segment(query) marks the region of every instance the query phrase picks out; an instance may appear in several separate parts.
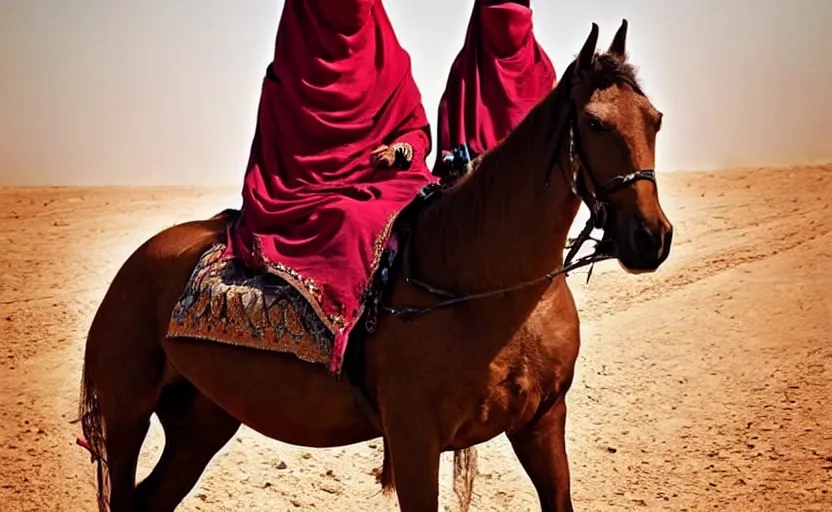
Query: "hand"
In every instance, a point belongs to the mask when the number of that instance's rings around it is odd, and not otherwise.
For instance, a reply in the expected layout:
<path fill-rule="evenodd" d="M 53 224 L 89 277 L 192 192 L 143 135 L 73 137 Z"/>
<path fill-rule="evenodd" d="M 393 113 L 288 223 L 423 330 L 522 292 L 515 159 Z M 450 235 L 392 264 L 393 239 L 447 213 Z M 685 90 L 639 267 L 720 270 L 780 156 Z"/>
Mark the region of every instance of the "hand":
<path fill-rule="evenodd" d="M 386 145 L 382 145 L 372 151 L 370 159 L 373 166 L 378 169 L 388 169 L 392 168 L 395 162 L 395 150 L 391 147 Z"/>

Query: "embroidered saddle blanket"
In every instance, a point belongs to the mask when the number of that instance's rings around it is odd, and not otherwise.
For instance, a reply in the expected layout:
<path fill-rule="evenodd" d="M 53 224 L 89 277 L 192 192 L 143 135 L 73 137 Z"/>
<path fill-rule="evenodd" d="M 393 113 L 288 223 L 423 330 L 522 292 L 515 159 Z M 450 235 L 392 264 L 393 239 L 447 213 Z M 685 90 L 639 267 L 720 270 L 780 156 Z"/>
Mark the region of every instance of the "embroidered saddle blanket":
<path fill-rule="evenodd" d="M 254 272 L 236 260 L 222 258 L 226 245 L 217 243 L 202 255 L 173 311 L 168 330 L 168 337 L 180 337 L 195 338 L 262 350 L 290 353 L 307 362 L 328 364 L 332 356 L 333 336 L 321 321 L 312 307 L 292 286 L 273 274 Z"/>

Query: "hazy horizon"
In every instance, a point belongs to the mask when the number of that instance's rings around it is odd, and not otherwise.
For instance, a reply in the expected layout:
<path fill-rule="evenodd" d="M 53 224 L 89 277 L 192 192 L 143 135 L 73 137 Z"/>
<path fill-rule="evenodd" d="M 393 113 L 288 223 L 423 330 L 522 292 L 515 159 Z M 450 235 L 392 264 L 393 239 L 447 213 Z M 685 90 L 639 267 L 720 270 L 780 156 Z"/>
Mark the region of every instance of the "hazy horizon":
<path fill-rule="evenodd" d="M 248 0 L 244 6 L 218 0 L 196 0 L 129 2 L 118 0 L 3 0 L 0 11 L 0 185 L 239 185 L 245 170 L 263 74 L 271 57 L 282 1 Z M 600 47 L 605 47 L 624 16 L 630 21 L 628 48 L 650 98 L 666 115 L 658 142 L 656 167 L 661 171 L 687 170 L 832 161 L 832 64 L 827 56 L 832 37 L 827 26 L 832 20 L 832 2 L 821 0 L 703 0 L 692 4 L 641 0 L 567 2 L 532 0 L 536 35 L 561 73 L 584 41 L 593 21 L 601 25 Z M 461 46 L 473 1 L 389 0 L 384 2 L 402 44 L 413 59 L 414 74 L 435 134 L 436 109 L 451 63 Z"/>

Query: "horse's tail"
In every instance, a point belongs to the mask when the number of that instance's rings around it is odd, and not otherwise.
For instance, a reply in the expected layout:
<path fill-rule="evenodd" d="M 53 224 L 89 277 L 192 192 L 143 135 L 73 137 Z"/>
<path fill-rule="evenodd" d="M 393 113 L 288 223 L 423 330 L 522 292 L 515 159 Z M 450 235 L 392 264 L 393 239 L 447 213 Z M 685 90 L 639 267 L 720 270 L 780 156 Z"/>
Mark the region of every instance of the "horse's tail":
<path fill-rule="evenodd" d="M 474 446 L 454 452 L 453 481 L 453 489 L 458 501 L 460 512 L 468 512 L 473 496 L 473 489 L 475 480 L 478 472 L 477 465 L 477 450 Z"/>
<path fill-rule="evenodd" d="M 453 489 L 457 498 L 460 512 L 468 512 L 472 501 L 474 483 L 478 472 L 477 465 L 477 452 L 475 447 L 454 451 L 453 480 Z M 384 495 L 391 495 L 395 490 L 395 483 L 387 441 L 385 440 L 383 445 L 384 451 L 382 469 L 377 474 L 377 481 L 381 484 Z"/>
<path fill-rule="evenodd" d="M 97 497 L 99 512 L 105 512 L 109 511 L 109 477 L 106 460 L 106 450 L 102 416 L 100 409 L 98 395 L 91 377 L 88 365 L 85 361 L 82 373 L 81 394 L 79 406 L 79 414 L 83 435 L 87 445 L 86 447 L 90 452 L 97 466 Z"/>

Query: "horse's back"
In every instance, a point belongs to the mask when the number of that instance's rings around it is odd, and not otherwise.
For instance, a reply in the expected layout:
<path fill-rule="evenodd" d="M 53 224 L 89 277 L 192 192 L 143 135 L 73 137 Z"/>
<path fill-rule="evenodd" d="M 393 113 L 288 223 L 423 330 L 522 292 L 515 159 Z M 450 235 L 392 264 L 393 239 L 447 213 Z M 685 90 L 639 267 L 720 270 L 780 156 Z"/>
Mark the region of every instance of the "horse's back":
<path fill-rule="evenodd" d="M 142 263 L 154 265 L 160 263 L 190 266 L 189 272 L 194 267 L 200 256 L 214 244 L 225 242 L 227 224 L 238 214 L 238 210 L 226 210 L 208 219 L 191 221 L 170 227 L 156 234 L 136 250 L 126 264 L 125 268 L 134 258 Z"/>

